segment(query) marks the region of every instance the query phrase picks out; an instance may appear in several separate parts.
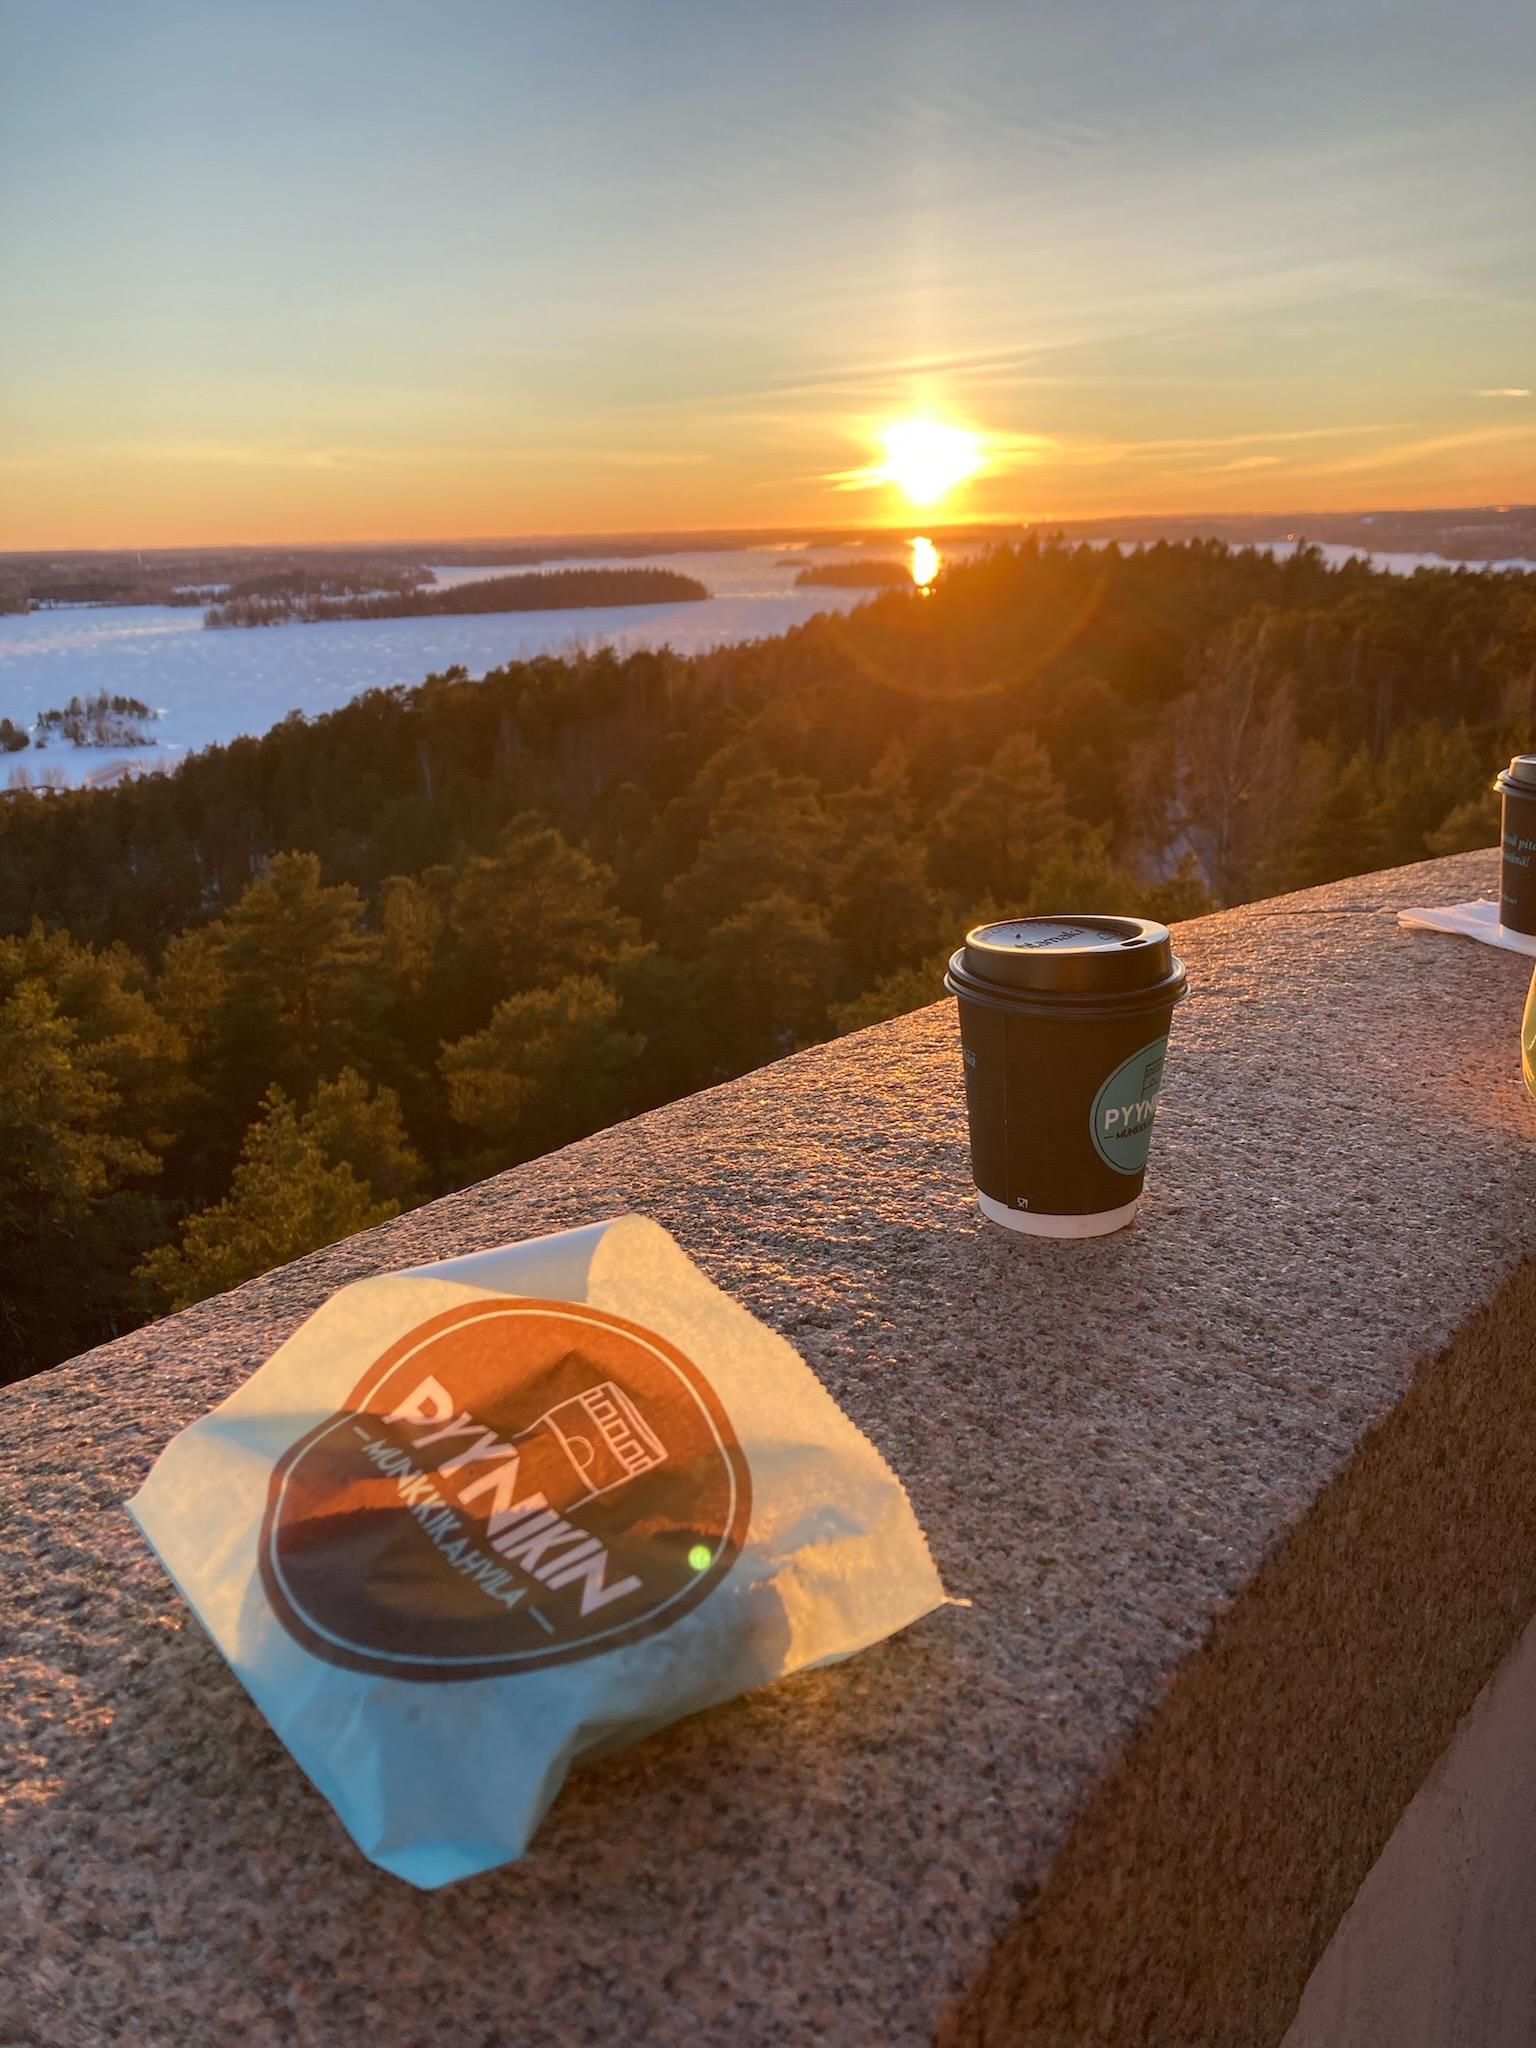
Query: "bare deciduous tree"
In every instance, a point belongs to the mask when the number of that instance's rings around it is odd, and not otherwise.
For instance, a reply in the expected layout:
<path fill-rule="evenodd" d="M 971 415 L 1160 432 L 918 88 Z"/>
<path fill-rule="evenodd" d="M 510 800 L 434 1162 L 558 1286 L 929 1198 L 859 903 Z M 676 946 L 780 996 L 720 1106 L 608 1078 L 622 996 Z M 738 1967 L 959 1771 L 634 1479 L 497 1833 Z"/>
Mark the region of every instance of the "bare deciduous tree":
<path fill-rule="evenodd" d="M 1195 852 L 1214 891 L 1222 901 L 1240 900 L 1248 877 L 1278 845 L 1292 821 L 1300 756 L 1292 679 L 1278 664 L 1271 647 L 1271 619 L 1262 611 L 1234 622 L 1204 648 L 1196 661 L 1194 686 L 1176 705 L 1174 715 L 1175 813 L 1185 844 Z"/>

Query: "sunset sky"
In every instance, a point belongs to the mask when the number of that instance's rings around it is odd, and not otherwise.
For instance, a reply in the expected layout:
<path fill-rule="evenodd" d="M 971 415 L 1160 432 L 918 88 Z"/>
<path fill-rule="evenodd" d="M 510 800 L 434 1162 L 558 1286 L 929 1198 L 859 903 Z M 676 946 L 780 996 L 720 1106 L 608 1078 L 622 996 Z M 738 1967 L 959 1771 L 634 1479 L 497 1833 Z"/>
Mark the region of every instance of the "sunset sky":
<path fill-rule="evenodd" d="M 1535 8 L 1526 1 L 1005 0 L 1007 4 L 716 0 L 263 0 L 0 3 L 0 548 L 337 539 L 896 521 L 909 515 L 892 486 L 866 480 L 882 425 L 914 414 L 971 428 L 988 452 L 983 471 L 944 502 L 946 519 L 1485 502 L 1536 497 Z"/>

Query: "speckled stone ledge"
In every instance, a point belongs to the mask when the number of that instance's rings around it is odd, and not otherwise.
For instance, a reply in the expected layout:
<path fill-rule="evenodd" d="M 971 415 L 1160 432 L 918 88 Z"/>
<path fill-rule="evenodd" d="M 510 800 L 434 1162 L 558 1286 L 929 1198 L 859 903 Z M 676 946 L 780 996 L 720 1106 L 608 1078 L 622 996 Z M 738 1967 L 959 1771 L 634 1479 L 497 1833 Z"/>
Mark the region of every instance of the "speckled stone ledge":
<path fill-rule="evenodd" d="M 1467 941 L 1397 928 L 1396 906 L 1467 898 L 1495 885 L 1492 854 L 1426 864 L 1216 916 L 1181 930 L 1194 996 L 1179 1014 L 1142 1217 L 1128 1233 L 1075 1245 L 1006 1237 L 978 1219 L 968 1181 L 955 1023 L 945 1003 L 651 1114 L 304 1260 L 0 1395 L 0 1883 L 0 2042 L 11 2048 L 464 2043 L 480 2048 L 890 2048 L 932 2042 L 1239 2048 L 1280 2041 L 1315 1961 L 1406 1803 L 1536 1606 L 1536 1265 L 1536 1112 L 1519 1086 L 1517 1028 L 1530 963 Z M 654 1214 L 718 1281 L 789 1337 L 905 1480 L 957 1606 L 841 1668 L 794 1678 L 575 1775 L 525 1864 L 426 1896 L 367 1865 L 270 1734 L 137 1539 L 120 1507 L 168 1436 L 236 1385 L 336 1285 L 360 1275 L 633 1210 Z"/>

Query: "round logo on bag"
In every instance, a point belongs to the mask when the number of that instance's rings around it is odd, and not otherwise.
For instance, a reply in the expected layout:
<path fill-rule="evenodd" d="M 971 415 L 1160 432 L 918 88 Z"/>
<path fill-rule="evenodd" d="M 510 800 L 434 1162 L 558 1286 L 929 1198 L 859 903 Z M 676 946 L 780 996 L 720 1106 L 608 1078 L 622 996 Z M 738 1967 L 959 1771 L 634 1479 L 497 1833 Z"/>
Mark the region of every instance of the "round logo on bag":
<path fill-rule="evenodd" d="M 750 1516 L 749 1466 L 711 1383 L 672 1343 L 632 1322 L 585 1305 L 495 1296 L 437 1315 L 398 1339 L 359 1380 L 343 1410 L 294 1445 L 274 1468 L 261 1537 L 260 1566 L 266 1594 L 281 1624 L 311 1653 L 354 1670 L 417 1681 L 476 1679 L 555 1665 L 622 1647 L 673 1624 L 718 1585 L 741 1550 Z"/>

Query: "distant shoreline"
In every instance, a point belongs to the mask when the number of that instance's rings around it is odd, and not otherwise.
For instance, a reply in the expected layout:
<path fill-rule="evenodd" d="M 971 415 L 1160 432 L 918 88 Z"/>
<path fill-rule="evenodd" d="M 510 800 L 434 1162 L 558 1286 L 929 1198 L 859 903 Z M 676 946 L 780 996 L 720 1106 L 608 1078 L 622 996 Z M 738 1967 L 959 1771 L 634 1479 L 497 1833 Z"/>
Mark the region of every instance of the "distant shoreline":
<path fill-rule="evenodd" d="M 313 595 L 344 596 L 426 580 L 434 567 L 503 571 L 598 557 L 627 559 L 715 551 L 763 551 L 792 567 L 791 550 L 838 548 L 887 555 L 921 531 L 941 550 L 1062 537 L 1130 545 L 1208 539 L 1239 548 L 1295 538 L 1372 554 L 1423 553 L 1473 568 L 1536 560 L 1536 504 L 1321 512 L 1112 514 L 990 521 L 915 521 L 904 526 L 728 528 L 466 540 L 217 544 L 152 548 L 0 550 L 0 617 L 53 608 L 198 607 L 241 596 L 282 596 L 309 587 Z"/>

